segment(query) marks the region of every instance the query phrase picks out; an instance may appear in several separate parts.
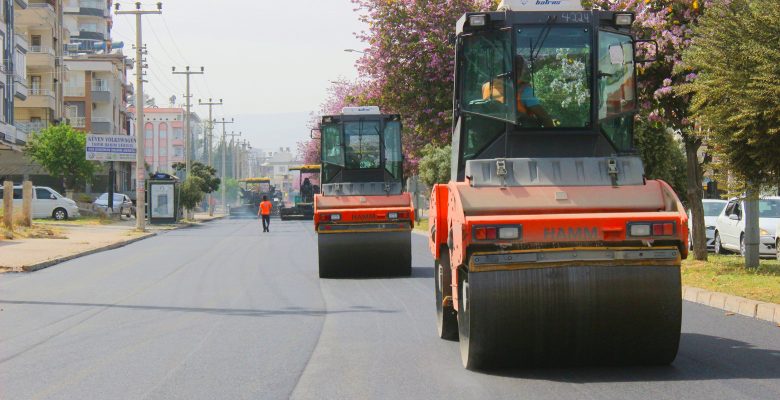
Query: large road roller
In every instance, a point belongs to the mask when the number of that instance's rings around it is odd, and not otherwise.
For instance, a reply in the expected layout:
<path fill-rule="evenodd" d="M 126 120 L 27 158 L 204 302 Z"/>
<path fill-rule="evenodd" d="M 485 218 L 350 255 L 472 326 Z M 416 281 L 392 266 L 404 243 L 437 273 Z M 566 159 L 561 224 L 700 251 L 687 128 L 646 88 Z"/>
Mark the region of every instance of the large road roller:
<path fill-rule="evenodd" d="M 642 161 L 633 148 L 633 127 L 636 108 L 636 41 L 631 33 L 632 13 L 583 10 L 580 6 L 555 10 L 556 5 L 517 1 L 504 3 L 500 12 L 467 13 L 457 23 L 451 181 L 432 188 L 429 217 L 429 244 L 435 260 L 435 291 L 439 337 L 459 341 L 462 364 L 469 369 L 577 365 L 669 364 L 676 358 L 681 328 L 680 260 L 687 256 L 687 216 L 675 192 L 663 181 L 645 179 Z"/>
<path fill-rule="evenodd" d="M 320 188 L 318 184 L 310 183 L 313 176 L 319 177 L 321 166 L 317 164 L 305 165 L 290 167 L 289 171 L 299 171 L 299 182 L 298 195 L 294 196 L 293 203 L 291 206 L 284 206 L 280 208 L 279 213 L 281 220 L 290 220 L 294 219 L 307 220 L 312 220 L 314 215 L 314 208 L 313 206 L 314 196 L 320 192 Z"/>
<path fill-rule="evenodd" d="M 319 128 L 321 140 L 321 193 L 314 196 L 314 223 L 318 238 L 319 276 L 323 278 L 391 275 L 406 276 L 411 275 L 411 232 L 414 222 L 414 213 L 410 194 L 403 191 L 403 178 L 401 140 L 401 123 L 399 115 L 381 114 L 377 106 L 363 107 L 345 107 L 340 115 L 323 116 Z"/>

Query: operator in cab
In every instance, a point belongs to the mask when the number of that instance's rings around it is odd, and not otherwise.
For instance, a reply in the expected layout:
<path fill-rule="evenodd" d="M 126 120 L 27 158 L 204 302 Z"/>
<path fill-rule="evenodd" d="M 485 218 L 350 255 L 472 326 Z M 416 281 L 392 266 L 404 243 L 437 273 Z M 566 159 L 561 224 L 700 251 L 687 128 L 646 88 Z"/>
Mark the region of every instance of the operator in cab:
<path fill-rule="evenodd" d="M 530 83 L 525 80 L 525 76 L 527 72 L 527 65 L 524 58 L 520 55 L 516 55 L 515 62 L 516 105 L 519 119 L 534 122 L 545 128 L 552 128 L 556 126 L 547 111 L 542 106 L 540 101 L 534 94 L 533 88 Z M 492 100 L 504 103 L 504 89 L 503 80 L 497 78 L 492 82 L 486 82 L 482 87 L 482 94 L 483 100 Z"/>

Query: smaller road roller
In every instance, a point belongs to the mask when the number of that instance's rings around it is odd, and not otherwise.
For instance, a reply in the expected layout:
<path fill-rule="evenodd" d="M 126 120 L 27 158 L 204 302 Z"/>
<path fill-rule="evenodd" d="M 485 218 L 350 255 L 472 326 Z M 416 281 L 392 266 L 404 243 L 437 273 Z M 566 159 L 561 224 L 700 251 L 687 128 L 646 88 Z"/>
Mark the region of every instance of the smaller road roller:
<path fill-rule="evenodd" d="M 414 213 L 410 194 L 403 191 L 403 183 L 400 115 L 381 114 L 377 106 L 363 107 L 345 107 L 340 115 L 323 116 L 319 127 L 321 144 L 321 193 L 314 196 L 314 225 L 318 238 L 319 274 L 321 278 L 388 275 L 409 276 L 411 272 L 411 232 L 414 222 Z"/>

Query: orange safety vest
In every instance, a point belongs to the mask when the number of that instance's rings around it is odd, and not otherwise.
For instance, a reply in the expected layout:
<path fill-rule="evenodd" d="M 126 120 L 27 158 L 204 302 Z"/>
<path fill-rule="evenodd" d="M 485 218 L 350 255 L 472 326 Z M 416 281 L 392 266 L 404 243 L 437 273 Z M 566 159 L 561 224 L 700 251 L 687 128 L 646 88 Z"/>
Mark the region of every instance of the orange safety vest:
<path fill-rule="evenodd" d="M 491 82 L 486 82 L 482 87 L 482 94 L 483 100 L 491 99 L 504 104 L 505 92 L 503 79 L 495 79 Z M 528 85 L 528 83 L 523 82 L 516 88 L 516 105 L 518 113 L 528 114 L 528 110 L 522 102 L 521 97 L 523 91 Z"/>
<path fill-rule="evenodd" d="M 272 204 L 270 201 L 262 201 L 260 205 L 260 213 L 263 215 L 269 215 L 271 214 Z"/>

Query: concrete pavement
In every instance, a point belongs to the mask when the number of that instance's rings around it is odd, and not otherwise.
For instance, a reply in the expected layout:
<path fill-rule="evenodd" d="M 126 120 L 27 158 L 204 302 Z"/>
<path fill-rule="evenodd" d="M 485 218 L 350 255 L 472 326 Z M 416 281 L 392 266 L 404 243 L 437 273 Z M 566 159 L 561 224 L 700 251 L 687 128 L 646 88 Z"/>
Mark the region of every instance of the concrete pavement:
<path fill-rule="evenodd" d="M 461 368 L 457 343 L 436 338 L 432 263 L 424 238 L 415 234 L 412 278 L 321 280 L 317 278 L 316 240 L 310 222 L 272 220 L 271 233 L 263 234 L 257 220 L 226 220 L 170 232 L 111 251 L 86 256 L 33 274 L 0 274 L 0 398 L 237 399 L 444 399 L 504 398 L 561 399 L 780 399 L 780 330 L 773 324 L 685 302 L 682 341 L 677 361 L 664 367 L 545 369 L 475 373 Z"/>
<path fill-rule="evenodd" d="M 0 271 L 32 271 L 44 268 L 75 258 L 98 251 L 113 249 L 154 235 L 162 231 L 176 228 L 176 225 L 149 226 L 146 233 L 135 232 L 135 219 L 118 221 L 108 224 L 80 225 L 79 220 L 58 222 L 46 222 L 45 226 L 52 227 L 58 230 L 64 238 L 51 239 L 31 238 L 19 238 L 11 240 L 0 240 Z M 210 216 L 206 213 L 196 213 L 194 222 L 205 222 L 224 217 L 222 215 Z"/>

